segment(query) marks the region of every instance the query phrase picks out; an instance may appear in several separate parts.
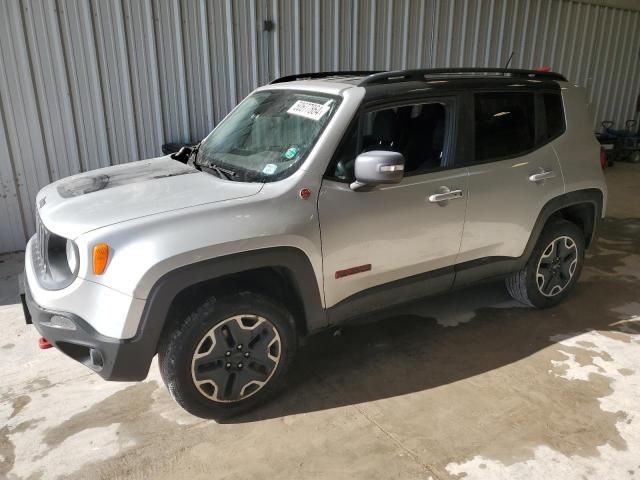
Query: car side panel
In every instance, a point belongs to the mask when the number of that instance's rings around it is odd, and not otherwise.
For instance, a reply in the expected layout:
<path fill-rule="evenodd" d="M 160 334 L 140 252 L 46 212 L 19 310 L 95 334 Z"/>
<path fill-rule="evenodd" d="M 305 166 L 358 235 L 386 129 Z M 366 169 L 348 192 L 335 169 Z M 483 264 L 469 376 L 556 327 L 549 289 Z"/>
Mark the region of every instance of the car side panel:
<path fill-rule="evenodd" d="M 367 192 L 353 192 L 348 184 L 327 180 L 323 182 L 319 203 L 319 213 L 321 224 L 326 307 L 331 307 L 353 295 L 379 285 L 446 267 L 453 266 L 459 247 L 465 212 L 466 201 L 464 197 L 439 204 L 429 202 L 428 197 L 441 191 L 442 187 L 466 192 L 467 182 L 467 168 L 458 168 L 405 177 L 400 183 L 387 186 L 379 186 Z M 370 270 L 337 278 L 338 271 L 369 264 Z M 441 290 L 447 290 L 451 285 L 451 281 L 441 284 Z"/>
<path fill-rule="evenodd" d="M 163 275 L 152 287 L 135 336 L 131 341 L 138 343 L 151 360 L 166 323 L 170 320 L 168 316 L 173 299 L 184 289 L 201 282 L 264 267 L 281 267 L 291 272 L 296 284 L 296 292 L 291 292 L 300 296 L 305 315 L 308 332 L 320 330 L 327 325 L 327 316 L 322 304 L 321 293 L 316 280 L 314 269 L 305 253 L 293 247 L 277 247 L 255 250 L 203 261 L 184 266 Z"/>
<path fill-rule="evenodd" d="M 539 214 L 548 201 L 564 193 L 564 186 L 561 168 L 552 146 L 548 144 L 526 155 L 510 159 L 469 166 L 469 179 L 467 211 L 461 247 L 456 263 L 462 263 L 486 257 L 519 257 L 523 252 Z M 530 181 L 529 176 L 542 171 L 553 171 L 557 175 L 553 178 L 537 182 Z"/>
<path fill-rule="evenodd" d="M 77 240 L 80 250 L 90 250 L 90 246 L 99 242 L 107 243 L 112 250 L 105 274 L 101 276 L 93 275 L 86 279 L 98 282 L 139 299 L 146 299 L 155 283 L 167 273 L 185 266 L 242 252 L 274 247 L 291 246 L 305 253 L 317 274 L 317 285 L 322 285 L 322 264 L 319 228 L 316 203 L 312 197 L 306 200 L 300 199 L 299 190 L 303 187 L 308 188 L 317 195 L 320 184 L 318 177 L 299 170 L 295 175 L 276 184 L 266 184 L 260 194 L 231 202 L 223 208 L 216 206 L 194 207 L 180 211 L 133 220 L 85 234 Z M 283 192 L 285 182 L 289 188 Z"/>
<path fill-rule="evenodd" d="M 561 89 L 565 112 L 567 129 L 564 135 L 555 140 L 552 145 L 560 160 L 567 192 L 593 188 L 597 188 L 603 192 L 603 203 L 602 213 L 604 217 L 606 209 L 607 189 L 599 158 L 600 146 L 593 132 L 593 116 L 588 107 L 586 93 L 584 89 L 565 83 L 561 83 Z"/>
<path fill-rule="evenodd" d="M 522 269 L 528 260 L 548 220 L 558 211 L 571 206 L 586 204 L 592 205 L 594 214 L 593 223 L 594 237 L 597 232 L 599 220 L 602 215 L 603 195 L 601 190 L 594 188 L 570 192 L 553 198 L 546 203 L 539 213 L 528 239 L 523 254 L 517 257 L 493 256 L 484 257 L 457 264 L 455 270 L 454 288 L 461 288 L 482 281 L 494 278 L 499 278 Z"/>

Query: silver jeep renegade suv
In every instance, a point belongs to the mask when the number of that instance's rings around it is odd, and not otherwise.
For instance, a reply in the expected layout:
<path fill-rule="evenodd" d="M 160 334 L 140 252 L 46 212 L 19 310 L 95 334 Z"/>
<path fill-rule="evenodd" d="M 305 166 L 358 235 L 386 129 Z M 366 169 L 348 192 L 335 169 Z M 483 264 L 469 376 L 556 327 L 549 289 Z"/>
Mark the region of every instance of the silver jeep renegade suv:
<path fill-rule="evenodd" d="M 164 382 L 178 403 L 194 415 L 217 418 L 260 405 L 280 388 L 302 338 L 317 331 L 404 302 L 502 276 L 512 297 L 537 309 L 556 305 L 574 288 L 606 202 L 606 189 L 584 93 L 557 73 L 498 69 L 451 69 L 384 72 L 336 72 L 283 77 L 249 95 L 199 144 L 171 156 L 124 164 L 65 178 L 42 189 L 37 196 L 37 231 L 26 249 L 23 301 L 27 318 L 51 344 L 108 380 L 144 380 L 156 353 Z"/>

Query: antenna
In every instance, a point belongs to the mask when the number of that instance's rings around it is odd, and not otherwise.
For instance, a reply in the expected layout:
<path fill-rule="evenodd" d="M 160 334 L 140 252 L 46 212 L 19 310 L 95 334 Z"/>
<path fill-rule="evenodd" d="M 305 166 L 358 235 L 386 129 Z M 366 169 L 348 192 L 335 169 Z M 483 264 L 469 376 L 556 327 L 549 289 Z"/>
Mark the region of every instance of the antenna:
<path fill-rule="evenodd" d="M 506 63 L 504 68 L 507 69 L 513 57 L 514 53 L 514 51 L 512 51 Z"/>

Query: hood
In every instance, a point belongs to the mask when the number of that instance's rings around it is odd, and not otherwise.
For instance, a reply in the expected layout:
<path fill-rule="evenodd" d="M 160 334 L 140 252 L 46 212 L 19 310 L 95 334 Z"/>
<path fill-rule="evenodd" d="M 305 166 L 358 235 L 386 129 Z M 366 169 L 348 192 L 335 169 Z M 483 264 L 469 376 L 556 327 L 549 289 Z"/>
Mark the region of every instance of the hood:
<path fill-rule="evenodd" d="M 45 226 L 57 234 L 72 239 L 91 230 L 133 219 L 194 206 L 237 199 L 257 194 L 264 184 L 227 181 L 197 170 L 168 157 L 141 161 L 96 170 L 62 179 L 43 188 L 37 195 L 36 206 Z"/>

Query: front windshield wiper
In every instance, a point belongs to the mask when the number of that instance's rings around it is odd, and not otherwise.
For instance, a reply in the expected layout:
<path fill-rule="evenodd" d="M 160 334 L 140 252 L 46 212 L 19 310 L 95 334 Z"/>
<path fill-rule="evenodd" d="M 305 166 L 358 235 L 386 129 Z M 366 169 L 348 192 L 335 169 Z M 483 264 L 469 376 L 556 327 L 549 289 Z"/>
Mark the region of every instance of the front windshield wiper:
<path fill-rule="evenodd" d="M 199 164 L 200 168 L 204 171 L 215 174 L 222 179 L 231 180 L 236 176 L 236 172 L 218 166 L 214 164 Z"/>
<path fill-rule="evenodd" d="M 204 162 L 198 162 L 198 153 L 202 142 L 200 142 L 196 145 L 195 145 L 191 151 L 189 161 L 195 168 L 206 171 L 209 173 L 214 173 L 219 177 L 228 180 L 232 180 L 232 177 L 236 177 L 236 172 L 219 166 L 212 163 Z"/>
<path fill-rule="evenodd" d="M 197 158 L 198 154 L 202 141 L 192 147 L 191 151 L 189 155 L 189 162 L 194 165 L 197 165 Z"/>

